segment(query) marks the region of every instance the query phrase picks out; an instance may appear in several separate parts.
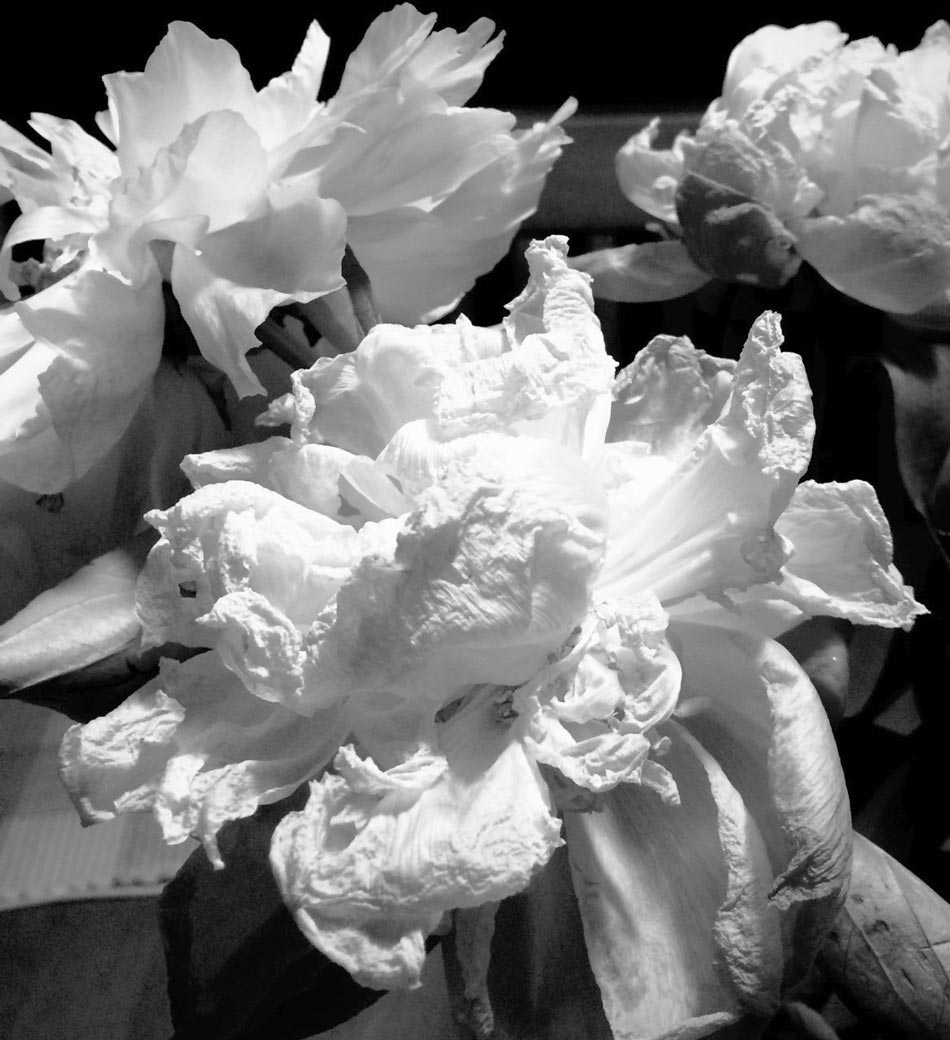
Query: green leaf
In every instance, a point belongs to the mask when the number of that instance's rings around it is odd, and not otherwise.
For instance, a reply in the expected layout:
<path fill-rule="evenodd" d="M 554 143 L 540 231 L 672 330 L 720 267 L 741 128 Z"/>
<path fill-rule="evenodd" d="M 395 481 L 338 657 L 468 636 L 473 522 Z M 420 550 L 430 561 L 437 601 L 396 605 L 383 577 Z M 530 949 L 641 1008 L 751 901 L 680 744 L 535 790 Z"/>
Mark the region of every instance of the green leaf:
<path fill-rule="evenodd" d="M 308 791 L 306 785 L 288 799 L 260 809 L 254 816 L 227 824 L 218 836 L 225 867 L 215 871 L 202 848 L 193 853 L 163 894 L 160 910 L 167 957 L 172 1015 L 176 1040 L 300 1040 L 347 1020 L 382 995 L 359 986 L 343 970 L 310 945 L 283 904 L 271 872 L 268 855 L 273 829 L 285 813 L 304 805 Z"/>
<path fill-rule="evenodd" d="M 45 681 L 86 668 L 124 649 L 137 639 L 140 626 L 134 611 L 134 584 L 157 533 L 149 531 L 96 559 L 53 588 L 43 592 L 0 628 L 0 694 L 8 696 Z"/>
<path fill-rule="evenodd" d="M 950 906 L 907 869 L 867 839 L 855 833 L 853 870 L 850 892 L 819 958 L 819 964 L 833 983 L 842 999 L 857 1016 L 891 1036 L 917 1040 L 947 1040 L 950 1030 Z"/>

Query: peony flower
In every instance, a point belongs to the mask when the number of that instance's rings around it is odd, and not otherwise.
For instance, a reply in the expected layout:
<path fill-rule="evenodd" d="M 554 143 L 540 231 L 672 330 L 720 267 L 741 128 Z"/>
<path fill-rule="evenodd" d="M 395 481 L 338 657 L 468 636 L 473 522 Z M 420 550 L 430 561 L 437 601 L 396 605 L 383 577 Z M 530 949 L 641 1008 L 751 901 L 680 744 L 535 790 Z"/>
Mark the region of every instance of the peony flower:
<path fill-rule="evenodd" d="M 346 241 L 370 274 L 385 318 L 428 321 L 451 307 L 506 251 L 517 226 L 535 207 L 546 174 L 567 139 L 559 125 L 573 109 L 569 103 L 550 121 L 516 133 L 512 114 L 464 107 L 502 43 L 489 19 L 478 20 L 467 32 L 433 31 L 435 20 L 407 4 L 377 18 L 347 64 L 338 93 L 327 103 L 316 102 L 330 40 L 313 22 L 291 70 L 256 91 L 234 48 L 185 22 L 174 22 L 142 71 L 104 77 L 110 106 L 97 120 L 113 151 L 69 121 L 37 114 L 30 125 L 51 143 L 49 154 L 6 125 L 0 125 L 0 183 L 23 209 L 0 250 L 0 292 L 15 301 L 23 288 L 35 294 L 7 311 L 3 414 L 11 413 L 0 441 L 1 477 L 34 490 L 58 492 L 84 473 L 120 435 L 143 397 L 161 354 L 164 309 L 160 285 L 167 282 L 202 355 L 225 373 L 240 396 L 265 392 L 245 355 L 258 344 L 256 331 L 274 307 L 291 302 L 305 304 L 342 287 L 341 260 Z M 14 246 L 43 240 L 44 261 L 11 262 Z M 34 311 L 48 315 L 40 328 Z"/>
<path fill-rule="evenodd" d="M 705 1035 L 721 1025 L 765 1018 L 810 961 L 844 894 L 851 862 L 848 802 L 830 729 L 814 690 L 793 658 L 771 636 L 818 612 L 890 626 L 908 626 L 920 609 L 892 566 L 888 527 L 869 484 L 801 484 L 814 427 L 801 359 L 781 352 L 778 317 L 759 318 L 738 364 L 710 357 L 683 339 L 659 337 L 614 381 L 585 275 L 568 268 L 565 238 L 532 244 L 529 284 L 500 328 L 377 326 L 356 350 L 295 374 L 292 437 L 187 458 L 194 493 L 149 519 L 161 533 L 139 587 L 139 610 L 148 642 L 172 640 L 209 651 L 172 665 L 109 715 L 66 733 L 61 773 L 85 822 L 150 808 L 173 843 L 196 835 L 218 865 L 217 830 L 311 778 L 307 807 L 284 817 L 274 834 L 270 859 L 283 897 L 309 940 L 366 986 L 389 989 L 419 985 L 427 939 L 450 909 L 486 907 L 524 889 L 565 842 L 590 960 L 614 1036 Z M 486 934 L 467 969 L 484 986 Z"/>
<path fill-rule="evenodd" d="M 710 104 L 694 137 L 681 132 L 669 149 L 654 150 L 658 119 L 630 139 L 617 155 L 617 175 L 629 200 L 671 228 L 674 238 L 651 246 L 591 255 L 578 264 L 595 275 L 604 292 L 617 298 L 664 298 L 687 292 L 713 277 L 774 287 L 785 283 L 805 258 L 836 288 L 874 307 L 901 314 L 945 315 L 950 277 L 950 205 L 943 156 L 950 136 L 950 28 L 943 20 L 931 26 L 916 49 L 901 54 L 870 37 L 850 42 L 834 23 L 824 22 L 787 29 L 768 25 L 743 40 L 730 55 L 721 96 Z"/>

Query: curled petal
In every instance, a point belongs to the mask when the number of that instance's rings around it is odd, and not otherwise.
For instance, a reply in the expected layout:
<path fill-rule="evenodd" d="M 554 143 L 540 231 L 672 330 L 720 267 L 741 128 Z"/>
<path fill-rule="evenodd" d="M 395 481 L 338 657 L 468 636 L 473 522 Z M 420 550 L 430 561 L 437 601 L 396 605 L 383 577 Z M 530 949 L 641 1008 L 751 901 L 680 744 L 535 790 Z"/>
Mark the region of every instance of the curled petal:
<path fill-rule="evenodd" d="M 622 302 L 651 302 L 676 298 L 692 292 L 708 282 L 711 276 L 695 264 L 681 242 L 676 240 L 631 245 L 601 250 L 571 258 L 571 266 L 592 276 L 594 294 L 597 298 Z"/>
<path fill-rule="evenodd" d="M 825 216 L 803 220 L 796 229 L 799 253 L 835 287 L 870 306 L 898 314 L 911 314 L 942 298 L 950 281 L 950 216 L 942 205 L 920 196 L 881 195 L 862 198 L 854 211 L 845 217 Z"/>
<path fill-rule="evenodd" d="M 107 820 L 120 813 L 153 809 L 168 842 L 177 844 L 192 835 L 202 840 L 212 861 L 221 866 L 215 836 L 225 821 L 252 814 L 259 805 L 279 800 L 321 769 L 335 751 L 347 728 L 338 710 L 319 712 L 309 719 L 253 696 L 210 653 L 181 664 L 167 662 L 160 676 L 136 692 L 110 714 L 67 730 L 60 753 L 60 772 L 85 824 Z"/>
<path fill-rule="evenodd" d="M 916 617 L 925 612 L 894 568 L 891 533 L 873 487 L 862 481 L 820 484 L 809 481 L 798 486 L 789 505 L 775 526 L 794 548 L 778 586 L 761 588 L 760 594 L 764 599 L 774 595 L 787 599 L 808 614 L 841 617 L 859 624 L 909 628 Z"/>
<path fill-rule="evenodd" d="M 688 728 L 717 759 L 743 797 L 763 834 L 776 878 L 770 896 L 785 918 L 784 933 L 791 960 L 786 971 L 787 981 L 796 981 L 808 968 L 844 898 L 850 874 L 851 836 L 848 798 L 833 736 L 824 710 L 810 682 L 787 650 L 769 638 L 673 619 L 669 635 L 683 666 L 683 691 L 679 712 Z"/>
<path fill-rule="evenodd" d="M 674 726 L 668 762 L 680 793 L 680 804 L 668 805 L 653 792 L 625 783 L 603 797 L 599 813 L 567 813 L 565 820 L 568 848 L 589 956 L 613 1033 L 620 1040 L 655 1040 L 706 1036 L 749 1015 L 760 1018 L 776 1007 L 783 963 L 778 912 L 767 902 L 772 873 L 760 833 L 741 796 L 704 747 Z"/>
<path fill-rule="evenodd" d="M 344 759 L 342 775 L 328 775 L 312 785 L 307 808 L 283 818 L 274 835 L 270 858 L 281 892 L 306 937 L 328 956 L 347 969 L 359 983 L 378 989 L 418 986 L 425 956 L 424 940 L 449 908 L 477 906 L 521 891 L 561 843 L 559 821 L 552 815 L 545 785 L 507 724 L 497 722 L 493 701 L 482 696 L 444 723 L 438 739 L 445 766 L 436 771 L 427 757 L 420 761 L 421 776 L 412 772 L 397 779 L 365 766 L 365 783 Z M 399 793 L 417 780 L 415 794 Z"/>
<path fill-rule="evenodd" d="M 648 126 L 630 138 L 615 157 L 616 171 L 621 189 L 630 201 L 652 216 L 672 225 L 679 225 L 674 198 L 676 188 L 683 174 L 682 142 L 686 135 L 680 134 L 671 149 L 654 150 L 653 145 L 659 130 L 659 118 L 654 118 Z"/>

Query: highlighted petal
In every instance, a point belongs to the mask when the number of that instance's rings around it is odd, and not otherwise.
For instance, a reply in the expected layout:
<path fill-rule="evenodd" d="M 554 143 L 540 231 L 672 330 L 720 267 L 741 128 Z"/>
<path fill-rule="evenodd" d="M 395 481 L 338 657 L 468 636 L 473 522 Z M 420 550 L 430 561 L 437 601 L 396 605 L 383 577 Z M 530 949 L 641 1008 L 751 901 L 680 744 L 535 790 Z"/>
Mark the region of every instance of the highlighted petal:
<path fill-rule="evenodd" d="M 124 176 L 133 175 L 153 162 L 160 150 L 173 142 L 185 126 L 210 112 L 225 110 L 246 117 L 254 112 L 257 94 L 236 50 L 225 41 L 212 39 L 191 23 L 177 21 L 170 24 L 167 34 L 147 61 L 144 71 L 135 73 L 120 72 L 104 77 L 119 140 L 118 154 Z"/>
<path fill-rule="evenodd" d="M 535 211 L 548 172 L 569 140 L 560 124 L 574 112 L 574 104 L 568 101 L 549 121 L 536 123 L 532 128 L 507 135 L 494 159 L 484 154 L 485 163 L 433 208 L 418 205 L 350 218 L 347 238 L 370 276 L 381 311 L 387 320 L 409 325 L 419 321 L 431 321 L 453 307 L 479 276 L 492 268 L 506 253 L 520 224 Z M 403 262 L 406 255 L 414 256 L 412 265 Z"/>
<path fill-rule="evenodd" d="M 790 499 L 809 458 L 814 428 L 808 384 L 800 357 L 780 352 L 781 334 L 777 315 L 766 313 L 755 323 L 736 369 L 731 397 L 723 416 L 703 433 L 690 454 L 663 480 L 645 494 L 635 481 L 612 496 L 612 535 L 597 591 L 607 599 L 652 592 L 664 603 L 702 591 L 717 597 L 730 588 L 742 589 L 777 577 L 789 549 L 772 527 Z"/>
<path fill-rule="evenodd" d="M 424 940 L 448 909 L 481 905 L 521 891 L 561 843 L 559 822 L 551 812 L 546 787 L 509 726 L 498 722 L 491 697 L 478 697 L 441 727 L 438 744 L 445 761 L 441 770 L 434 769 L 431 756 L 419 756 L 416 769 L 381 772 L 344 756 L 337 762 L 342 775 L 328 775 L 313 785 L 306 809 L 287 815 L 275 831 L 270 858 L 283 896 L 307 938 L 363 984 L 377 989 L 418 986 L 425 956 Z M 419 782 L 414 795 L 406 787 L 415 778 Z"/>

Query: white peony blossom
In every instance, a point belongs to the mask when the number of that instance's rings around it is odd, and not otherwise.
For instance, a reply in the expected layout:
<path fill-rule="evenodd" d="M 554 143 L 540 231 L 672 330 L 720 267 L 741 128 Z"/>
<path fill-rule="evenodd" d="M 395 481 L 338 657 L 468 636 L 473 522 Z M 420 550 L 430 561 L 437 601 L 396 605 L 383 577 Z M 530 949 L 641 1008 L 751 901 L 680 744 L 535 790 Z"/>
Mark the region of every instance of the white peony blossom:
<path fill-rule="evenodd" d="M 673 229 L 677 240 L 583 257 L 578 265 L 596 276 L 599 291 L 619 299 L 665 298 L 688 292 L 714 277 L 769 286 L 783 285 L 804 258 L 836 288 L 876 308 L 943 323 L 950 312 L 950 192 L 946 156 L 950 138 L 950 27 L 943 20 L 929 27 L 917 49 L 900 53 L 872 38 L 851 41 L 830 21 L 786 29 L 767 25 L 740 42 L 729 57 L 721 96 L 710 104 L 695 135 L 680 133 L 669 149 L 654 149 L 658 119 L 629 140 L 615 160 L 620 186 L 632 202 Z"/>
<path fill-rule="evenodd" d="M 568 268 L 564 238 L 532 244 L 529 283 L 500 328 L 377 326 L 356 351 L 295 374 L 292 436 L 185 460 L 196 491 L 171 509 L 148 517 L 161 533 L 139 588 L 139 612 L 151 643 L 173 640 L 209 651 L 164 671 L 111 714 L 66 733 L 61 772 L 85 822 L 152 808 L 170 842 L 198 836 L 218 864 L 217 829 L 311 780 L 309 803 L 281 820 L 270 856 L 283 898 L 310 941 L 367 986 L 396 989 L 420 984 L 427 938 L 449 909 L 480 907 L 521 891 L 566 841 L 591 964 L 614 1036 L 656 1037 L 687 1028 L 694 1036 L 774 1011 L 782 985 L 809 963 L 843 896 L 851 866 L 848 803 L 830 729 L 814 690 L 794 659 L 770 637 L 813 612 L 907 627 L 920 609 L 892 566 L 887 525 L 868 484 L 798 485 L 809 458 L 814 424 L 801 360 L 781 351 L 778 318 L 762 316 L 737 364 L 708 357 L 685 340 L 659 337 L 614 381 L 585 276 Z"/>
<path fill-rule="evenodd" d="M 491 21 L 481 18 L 467 32 L 433 31 L 435 19 L 406 3 L 376 18 L 346 65 L 339 91 L 329 102 L 317 102 L 330 40 L 314 21 L 291 70 L 256 91 L 234 48 L 185 22 L 174 22 L 142 71 L 104 77 L 110 106 L 97 120 L 112 149 L 69 121 L 36 114 L 30 125 L 51 144 L 49 153 L 0 123 L 0 186 L 23 210 L 0 246 L 0 293 L 16 301 L 24 290 L 34 293 L 0 315 L 0 478 L 35 491 L 58 492 L 82 475 L 117 439 L 142 400 L 161 356 L 164 312 L 161 283 L 168 283 L 203 356 L 226 374 L 240 396 L 265 392 L 245 355 L 258 343 L 255 331 L 276 305 L 308 302 L 342 287 L 341 259 L 347 242 L 372 279 L 384 319 L 412 322 L 431 319 L 451 308 L 476 279 L 503 256 L 518 225 L 535 207 L 546 175 L 567 139 L 559 125 L 573 109 L 570 102 L 548 122 L 517 132 L 511 113 L 464 107 L 502 43 Z M 15 245 L 43 240 L 45 261 L 11 262 Z"/>

